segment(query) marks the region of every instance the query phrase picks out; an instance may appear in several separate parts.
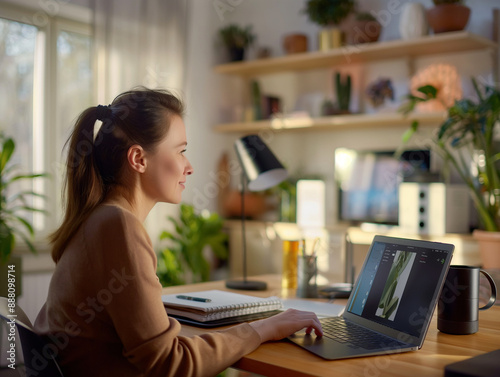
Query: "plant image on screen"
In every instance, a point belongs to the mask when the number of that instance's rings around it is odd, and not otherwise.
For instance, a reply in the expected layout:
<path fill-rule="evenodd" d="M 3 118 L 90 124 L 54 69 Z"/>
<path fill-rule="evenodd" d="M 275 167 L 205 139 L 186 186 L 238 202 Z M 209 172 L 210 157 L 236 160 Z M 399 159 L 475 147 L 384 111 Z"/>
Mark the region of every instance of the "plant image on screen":
<path fill-rule="evenodd" d="M 385 319 L 394 320 L 395 312 L 398 306 L 400 299 L 408 278 L 410 268 L 407 269 L 407 266 L 411 266 L 415 257 L 415 253 L 403 251 L 398 251 L 395 256 L 393 263 L 378 305 L 378 309 L 376 315 Z"/>

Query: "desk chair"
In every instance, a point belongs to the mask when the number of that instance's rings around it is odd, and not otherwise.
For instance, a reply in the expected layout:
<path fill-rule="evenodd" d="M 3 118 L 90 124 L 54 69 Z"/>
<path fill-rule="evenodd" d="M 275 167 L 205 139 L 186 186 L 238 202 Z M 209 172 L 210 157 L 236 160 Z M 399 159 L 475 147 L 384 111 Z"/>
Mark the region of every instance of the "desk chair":
<path fill-rule="evenodd" d="M 27 375 L 35 375 L 41 377 L 64 377 L 49 344 L 44 338 L 33 331 L 32 325 L 29 319 L 22 309 L 16 303 L 15 312 L 15 323 L 20 341 L 24 359 L 24 363 L 27 371 Z M 4 297 L 0 297 L 0 318 L 6 321 L 6 323 L 11 322 L 11 318 L 8 317 L 10 313 L 8 305 L 8 299 Z"/>

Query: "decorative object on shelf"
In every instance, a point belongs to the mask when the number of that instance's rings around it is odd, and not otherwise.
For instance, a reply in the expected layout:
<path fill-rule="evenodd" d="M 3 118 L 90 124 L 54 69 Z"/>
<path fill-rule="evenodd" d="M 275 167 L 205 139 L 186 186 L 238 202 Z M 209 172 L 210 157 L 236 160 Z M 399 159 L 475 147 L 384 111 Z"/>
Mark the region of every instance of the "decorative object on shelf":
<path fill-rule="evenodd" d="M 475 208 L 477 209 L 482 230 L 498 234 L 500 230 L 500 146 L 495 137 L 500 119 L 500 92 L 496 87 L 485 85 L 479 86 L 476 80 L 472 78 L 472 83 L 478 100 L 466 99 L 457 100 L 447 110 L 448 116 L 441 125 L 434 140 L 435 150 L 448 162 L 455 168 L 469 188 Z M 438 98 L 438 88 L 428 85 L 418 88 L 419 95 L 408 94 L 408 101 L 400 110 L 406 114 L 412 111 L 416 104 Z M 482 247 L 480 242 L 480 251 L 484 268 L 495 268 L 500 269 L 500 244 L 494 246 L 491 257 Z M 411 127 L 405 134 L 403 140 L 405 144 L 418 129 L 418 121 L 413 121 Z M 477 237 L 483 232 L 475 232 L 473 236 Z"/>
<path fill-rule="evenodd" d="M 286 54 L 291 54 L 307 52 L 308 50 L 308 40 L 307 35 L 303 34 L 290 34 L 283 37 L 283 48 Z"/>
<path fill-rule="evenodd" d="M 242 168 L 241 194 L 241 198 L 244 198 L 245 188 L 248 186 L 249 191 L 263 191 L 275 186 L 287 178 L 287 172 L 283 166 L 268 147 L 258 135 L 248 135 L 235 141 L 235 148 L 238 159 Z M 246 257 L 245 207 L 243 199 L 242 201 L 242 212 L 241 221 L 242 225 L 243 269 L 243 280 L 229 281 L 226 282 L 226 287 L 231 289 L 254 290 L 264 290 L 268 287 L 265 282 L 247 280 Z"/>
<path fill-rule="evenodd" d="M 275 115 L 279 114 L 282 112 L 281 107 L 281 100 L 279 97 L 267 95 L 263 95 L 265 96 L 262 96 L 262 115 L 263 119 L 270 119 Z"/>
<path fill-rule="evenodd" d="M 391 79 L 385 78 L 380 78 L 373 83 L 369 85 L 366 91 L 366 94 L 371 104 L 375 109 L 383 105 L 387 98 L 394 102 L 394 91 Z"/>
<path fill-rule="evenodd" d="M 352 45 L 357 44 L 377 42 L 379 38 L 382 29 L 382 25 L 378 21 L 373 15 L 367 12 L 360 12 L 355 14 L 355 15 L 349 23 L 346 33 L 346 43 Z"/>
<path fill-rule="evenodd" d="M 322 104 L 321 107 L 321 116 L 329 116 L 334 115 L 338 112 L 336 112 L 336 108 L 334 104 L 331 100 L 327 99 L 325 99 Z"/>
<path fill-rule="evenodd" d="M 231 24 L 219 30 L 219 34 L 227 49 L 229 53 L 231 61 L 240 61 L 244 59 L 245 49 L 251 45 L 255 41 L 255 36 L 252 32 L 252 27 L 248 26 L 244 28 L 239 26 L 235 24 Z"/>
<path fill-rule="evenodd" d="M 452 106 L 456 100 L 462 98 L 462 90 L 460 77 L 457 70 L 454 66 L 447 64 L 432 64 L 417 73 L 412 77 L 410 86 L 412 95 L 418 95 L 419 93 L 418 88 L 427 85 L 431 85 L 438 89 L 436 100 L 429 100 L 418 104 L 417 110 L 425 112 L 438 111 L 442 111 Z"/>
<path fill-rule="evenodd" d="M 272 55 L 271 49 L 268 47 L 260 47 L 257 52 L 256 55 L 258 59 L 263 59 L 271 57 Z"/>
<path fill-rule="evenodd" d="M 432 0 L 435 6 L 427 10 L 426 15 L 430 26 L 433 30 L 435 34 L 446 32 L 459 31 L 465 29 L 469 19 L 471 11 L 469 7 L 463 5 L 464 1 L 462 0 Z"/>
<path fill-rule="evenodd" d="M 349 109 L 351 94 L 351 77 L 348 73 L 343 81 L 341 74 L 338 71 L 335 75 L 335 85 L 337 98 L 338 108 L 340 114 L 346 114 L 350 113 Z"/>
<path fill-rule="evenodd" d="M 214 255 L 219 261 L 227 259 L 228 254 L 226 243 L 228 237 L 223 228 L 223 220 L 218 214 L 209 212 L 205 210 L 198 214 L 192 205 L 180 204 L 180 216 L 178 220 L 169 215 L 168 220 L 174 225 L 175 233 L 163 231 L 160 236 L 160 240 L 169 240 L 169 245 L 164 247 L 158 254 L 158 265 L 157 274 L 163 287 L 164 286 L 180 285 L 186 283 L 186 278 L 190 277 L 193 282 L 201 282 L 208 281 L 213 267 L 204 254 L 206 246 L 210 248 Z"/>
<path fill-rule="evenodd" d="M 344 38 L 343 32 L 339 26 L 347 17 L 354 10 L 355 4 L 354 0 L 309 0 L 306 5 L 304 12 L 308 15 L 310 20 L 324 28 L 319 35 L 319 50 L 324 51 L 334 48 L 342 47 Z"/>
<path fill-rule="evenodd" d="M 425 7 L 420 3 L 413 3 L 404 3 L 401 14 L 399 24 L 399 30 L 402 40 L 409 40 L 419 38 L 429 34 L 429 25 L 427 19 Z"/>
<path fill-rule="evenodd" d="M 259 120 L 263 119 L 262 112 L 262 99 L 259 82 L 255 80 L 254 79 L 251 83 L 251 101 L 253 112 L 253 120 Z"/>

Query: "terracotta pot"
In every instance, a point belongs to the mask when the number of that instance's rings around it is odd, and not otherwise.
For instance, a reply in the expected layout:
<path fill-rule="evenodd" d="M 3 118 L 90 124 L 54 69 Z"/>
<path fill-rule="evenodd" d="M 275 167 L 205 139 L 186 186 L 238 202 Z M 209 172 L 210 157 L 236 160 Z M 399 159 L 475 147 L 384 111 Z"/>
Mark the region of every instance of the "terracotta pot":
<path fill-rule="evenodd" d="M 500 232 L 495 232 L 479 230 L 473 230 L 473 237 L 478 241 L 482 264 L 483 269 L 500 269 Z"/>
<path fill-rule="evenodd" d="M 350 45 L 357 44 L 365 43 L 369 43 L 378 41 L 382 28 L 381 24 L 377 21 L 360 21 L 356 20 L 352 22 L 348 31 L 346 31 L 346 43 Z"/>
<path fill-rule="evenodd" d="M 288 54 L 292 54 L 306 52 L 308 51 L 308 40 L 306 35 L 300 34 L 291 34 L 284 37 L 283 44 L 284 51 Z"/>
<path fill-rule="evenodd" d="M 468 22 L 470 14 L 470 8 L 459 4 L 442 4 L 429 9 L 426 12 L 429 24 L 435 33 L 458 31 L 463 30 L 466 26 Z"/>

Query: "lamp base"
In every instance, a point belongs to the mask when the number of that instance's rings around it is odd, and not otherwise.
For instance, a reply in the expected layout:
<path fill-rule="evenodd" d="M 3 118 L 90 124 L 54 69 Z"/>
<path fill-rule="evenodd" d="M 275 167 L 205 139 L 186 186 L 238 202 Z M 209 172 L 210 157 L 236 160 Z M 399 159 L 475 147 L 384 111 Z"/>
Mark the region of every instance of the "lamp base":
<path fill-rule="evenodd" d="M 258 281 L 254 281 L 242 280 L 240 281 L 226 281 L 226 288 L 240 290 L 266 290 L 268 285 L 264 282 Z"/>

